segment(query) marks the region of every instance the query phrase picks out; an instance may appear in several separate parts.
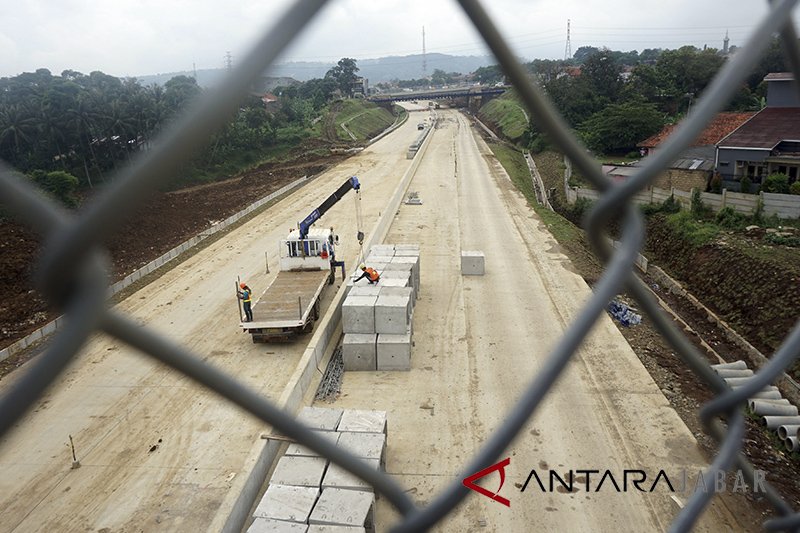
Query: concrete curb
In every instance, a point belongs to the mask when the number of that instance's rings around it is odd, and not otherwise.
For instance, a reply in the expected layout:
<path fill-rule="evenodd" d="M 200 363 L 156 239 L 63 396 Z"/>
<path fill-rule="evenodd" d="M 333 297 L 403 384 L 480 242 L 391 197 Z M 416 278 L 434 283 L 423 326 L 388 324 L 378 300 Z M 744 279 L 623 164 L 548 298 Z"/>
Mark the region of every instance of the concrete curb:
<path fill-rule="evenodd" d="M 304 176 L 252 204 L 243 210 L 231 216 L 225 220 L 207 229 L 174 248 L 110 286 L 106 296 L 111 297 L 135 282 L 191 249 L 203 240 L 211 236 L 239 220 L 246 215 L 254 211 L 268 202 L 300 186 L 308 180 L 308 176 Z M 56 331 L 63 325 L 64 316 L 59 317 L 0 351 L 0 362 Z"/>
<path fill-rule="evenodd" d="M 316 331 L 278 401 L 278 406 L 287 412 L 294 413 L 299 409 L 306 394 L 322 376 L 323 370 L 327 364 L 341 335 L 341 311 L 348 287 L 344 282 L 334 297 L 327 312 L 317 323 Z M 230 496 L 223 501 L 220 509 L 230 509 L 226 517 L 219 513 L 208 530 L 226 533 L 240 533 L 250 516 L 250 512 L 265 481 L 268 472 L 278 453 L 281 443 L 267 440 L 263 445 L 260 440 L 255 443 L 249 455 L 244 468 L 251 463 L 250 472 L 242 487 L 242 491 L 236 496 Z M 381 242 L 385 239 L 395 215 L 418 168 L 433 135 L 429 134 L 426 138 L 410 166 L 401 179 L 383 213 L 371 231 L 365 245 L 367 250 L 373 245 Z"/>

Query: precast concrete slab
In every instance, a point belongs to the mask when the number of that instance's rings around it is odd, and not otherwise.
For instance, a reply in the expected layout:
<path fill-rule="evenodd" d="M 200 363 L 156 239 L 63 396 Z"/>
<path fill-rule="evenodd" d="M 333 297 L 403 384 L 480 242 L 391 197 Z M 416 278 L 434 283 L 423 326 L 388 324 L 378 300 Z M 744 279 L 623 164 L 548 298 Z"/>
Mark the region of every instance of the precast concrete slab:
<path fill-rule="evenodd" d="M 319 453 L 298 443 L 291 443 L 283 455 L 290 456 L 315 457 L 322 457 Z M 315 433 L 324 438 L 329 440 L 333 444 L 337 444 L 340 434 L 335 431 L 316 431 Z"/>
<path fill-rule="evenodd" d="M 337 465 L 331 464 L 327 470 L 322 482 L 322 489 L 332 488 L 336 488 L 369 492 L 373 492 L 373 488 L 370 484 L 345 470 Z M 362 459 L 377 471 L 380 467 L 380 461 L 377 459 Z"/>
<path fill-rule="evenodd" d="M 374 494 L 370 492 L 333 488 L 325 488 L 322 493 L 309 519 L 309 524 L 357 526 L 361 526 L 370 531 L 373 527 Z"/>
<path fill-rule="evenodd" d="M 411 345 L 411 336 L 409 332 L 408 334 L 379 334 L 377 339 L 376 358 L 377 370 L 381 371 L 394 370 L 410 371 Z"/>
<path fill-rule="evenodd" d="M 349 333 L 370 334 L 375 333 L 375 306 L 378 296 L 364 296 L 354 295 L 350 293 L 342 304 L 342 329 L 345 334 Z"/>
<path fill-rule="evenodd" d="M 261 518 L 256 518 L 247 530 L 247 533 L 307 533 L 309 528 L 309 524 L 303 524 L 278 520 Z"/>
<path fill-rule="evenodd" d="M 339 441 L 337 445 L 345 449 L 357 457 L 367 459 L 379 460 L 382 470 L 385 463 L 386 441 L 386 435 L 382 433 L 344 432 L 340 434 Z"/>
<path fill-rule="evenodd" d="M 319 408 L 306 406 L 301 409 L 297 417 L 298 421 L 308 426 L 313 429 L 325 431 L 335 431 L 340 421 L 343 411 L 342 409 L 330 408 Z"/>
<path fill-rule="evenodd" d="M 485 259 L 483 251 L 461 251 L 461 271 L 462 275 L 484 275 L 485 271 Z"/>
<path fill-rule="evenodd" d="M 398 278 L 388 277 L 390 278 L 383 278 L 379 281 L 379 285 L 386 287 L 396 287 L 394 288 L 410 287 L 411 285 L 410 280 L 406 280 Z"/>
<path fill-rule="evenodd" d="M 258 505 L 253 515 L 254 518 L 266 518 L 306 524 L 319 495 L 320 489 L 313 487 L 304 487 L 270 484 Z"/>
<path fill-rule="evenodd" d="M 375 329 L 376 333 L 405 334 L 411 321 L 410 317 L 411 298 L 407 296 L 380 294 L 375 305 Z"/>
<path fill-rule="evenodd" d="M 343 414 L 339 426 L 339 432 L 387 433 L 387 428 L 388 424 L 386 411 L 372 410 L 346 409 Z"/>
<path fill-rule="evenodd" d="M 343 363 L 345 371 L 373 371 L 377 369 L 376 356 L 376 348 L 377 334 L 345 334 L 343 339 L 342 350 Z"/>
<path fill-rule="evenodd" d="M 366 529 L 362 527 L 336 526 L 330 525 L 310 525 L 307 533 L 365 533 Z"/>
<path fill-rule="evenodd" d="M 373 266 L 375 264 L 387 264 L 392 261 L 394 255 L 377 255 L 372 253 L 368 255 L 364 263 L 368 266 Z"/>
<path fill-rule="evenodd" d="M 316 457 L 288 456 L 284 456 L 279 459 L 272 476 L 270 483 L 275 484 L 306 487 L 320 487 L 327 465 L 327 459 Z"/>

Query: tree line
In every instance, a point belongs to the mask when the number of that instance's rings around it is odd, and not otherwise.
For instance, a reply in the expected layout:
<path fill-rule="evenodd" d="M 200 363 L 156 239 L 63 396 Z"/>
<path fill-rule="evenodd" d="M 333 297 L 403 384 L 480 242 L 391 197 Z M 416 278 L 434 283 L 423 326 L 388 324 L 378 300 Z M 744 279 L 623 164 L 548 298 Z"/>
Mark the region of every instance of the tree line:
<path fill-rule="evenodd" d="M 142 86 L 135 78 L 122 79 L 97 71 L 86 74 L 69 69 L 56 76 L 45 68 L 11 77 L 0 78 L 0 158 L 69 205 L 76 204 L 76 190 L 104 184 L 110 175 L 137 152 L 146 150 L 159 132 L 186 109 L 204 91 L 191 76 L 175 76 L 163 85 Z M 280 100 L 268 110 L 255 91 L 240 104 L 238 111 L 225 126 L 210 139 L 207 150 L 201 150 L 180 172 L 175 181 L 183 182 L 236 169 L 227 164 L 233 160 L 241 160 L 244 153 L 252 163 L 264 149 L 279 143 L 297 144 L 307 136 L 306 129 L 333 97 L 352 94 L 358 68 L 354 59 L 343 58 L 323 78 L 280 89 Z"/>

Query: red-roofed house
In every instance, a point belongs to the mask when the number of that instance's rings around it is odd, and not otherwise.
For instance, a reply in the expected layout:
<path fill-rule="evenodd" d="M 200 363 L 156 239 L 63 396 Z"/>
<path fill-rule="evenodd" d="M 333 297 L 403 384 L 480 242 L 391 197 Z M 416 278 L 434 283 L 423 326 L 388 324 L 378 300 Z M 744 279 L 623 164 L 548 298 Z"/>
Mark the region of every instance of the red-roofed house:
<path fill-rule="evenodd" d="M 765 177 L 774 173 L 782 173 L 788 175 L 790 184 L 800 178 L 800 99 L 797 86 L 792 73 L 772 73 L 764 77 L 768 84 L 767 106 L 731 133 L 717 143 L 716 154 L 716 167 L 723 180 L 723 187 L 737 191 L 741 180 L 746 175 L 753 184 L 760 184 Z"/>
<path fill-rule="evenodd" d="M 654 181 L 653 186 L 666 189 L 673 188 L 689 191 L 693 188 L 706 189 L 714 168 L 715 154 L 715 146 L 719 141 L 755 115 L 754 111 L 746 113 L 719 113 L 706 127 L 692 144 L 663 172 Z M 643 151 L 643 155 L 651 155 L 658 151 L 659 147 L 669 136 L 678 125 L 672 124 L 664 127 L 660 132 L 637 145 Z"/>

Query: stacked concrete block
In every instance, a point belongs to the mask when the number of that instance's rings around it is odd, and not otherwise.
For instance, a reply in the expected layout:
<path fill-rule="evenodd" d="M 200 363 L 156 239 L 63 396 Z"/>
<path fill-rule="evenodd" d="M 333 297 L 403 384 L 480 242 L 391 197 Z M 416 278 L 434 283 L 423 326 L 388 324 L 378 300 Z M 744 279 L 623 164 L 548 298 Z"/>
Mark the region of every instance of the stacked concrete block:
<path fill-rule="evenodd" d="M 375 333 L 375 306 L 378 296 L 361 296 L 350 292 L 342 305 L 342 325 L 344 333 L 371 334 Z"/>
<path fill-rule="evenodd" d="M 380 292 L 380 287 L 377 285 L 368 285 L 366 286 L 353 286 L 348 293 L 348 296 L 373 296 L 377 297 Z"/>
<path fill-rule="evenodd" d="M 318 408 L 306 406 L 299 412 L 297 417 L 298 421 L 314 430 L 327 431 L 336 431 L 343 415 L 344 410 L 335 408 Z"/>
<path fill-rule="evenodd" d="M 387 414 L 385 411 L 348 409 L 344 411 L 338 428 L 338 432 L 375 433 L 380 433 L 387 434 L 388 428 Z"/>
<path fill-rule="evenodd" d="M 341 432 L 338 444 L 338 446 L 348 451 L 357 457 L 370 460 L 377 460 L 381 470 L 385 469 L 386 441 L 386 436 L 383 432 L 378 433 L 356 432 Z"/>
<path fill-rule="evenodd" d="M 291 443 L 284 454 L 287 456 L 318 457 L 322 457 L 319 453 L 298 443 Z M 315 431 L 316 434 L 335 445 L 338 443 L 339 433 L 335 431 Z"/>
<path fill-rule="evenodd" d="M 366 533 L 366 529 L 362 527 L 339 526 L 329 525 L 310 525 L 306 533 Z"/>
<path fill-rule="evenodd" d="M 376 348 L 377 334 L 373 334 L 345 333 L 342 346 L 343 367 L 347 371 L 373 371 L 377 369 Z"/>
<path fill-rule="evenodd" d="M 411 273 L 412 285 L 418 293 L 420 289 L 420 260 L 419 256 L 396 256 L 393 257 L 391 262 L 397 264 L 406 264 L 411 265 L 412 268 Z"/>
<path fill-rule="evenodd" d="M 322 482 L 322 490 L 329 488 L 337 488 L 369 492 L 373 491 L 372 486 L 368 483 L 335 464 L 331 464 L 328 468 Z M 380 470 L 381 464 L 378 459 L 364 459 L 370 466 L 376 470 Z"/>
<path fill-rule="evenodd" d="M 320 489 L 316 487 L 301 487 L 270 484 L 252 516 L 258 518 L 271 519 L 306 524 L 320 493 Z"/>
<path fill-rule="evenodd" d="M 309 519 L 309 525 L 356 525 L 363 524 L 367 531 L 374 531 L 374 525 L 373 517 L 374 511 L 374 496 L 373 492 L 343 489 L 330 487 L 323 490 L 315 506 Z"/>
<path fill-rule="evenodd" d="M 404 334 L 379 334 L 377 339 L 376 358 L 377 370 L 389 370 L 408 371 L 411 367 L 410 363 L 411 357 L 411 332 Z"/>
<path fill-rule="evenodd" d="M 369 255 L 384 256 L 390 257 L 394 256 L 397 245 L 391 244 L 377 244 L 370 247 Z"/>
<path fill-rule="evenodd" d="M 278 462 L 273 473 L 271 481 L 272 484 L 293 486 L 298 487 L 306 487 L 319 488 L 327 466 L 326 459 L 318 457 L 288 456 L 283 456 Z"/>
<path fill-rule="evenodd" d="M 307 524 L 296 523 L 273 519 L 260 518 L 256 518 L 247 530 L 247 533 L 307 533 L 310 528 Z"/>
<path fill-rule="evenodd" d="M 480 251 L 462 251 L 461 256 L 461 271 L 462 275 L 484 275 L 485 271 L 485 262 L 484 253 Z"/>
<path fill-rule="evenodd" d="M 410 316 L 411 298 L 408 296 L 385 294 L 380 294 L 375 305 L 375 325 L 376 333 L 404 334 L 408 332 L 410 325 Z"/>
<path fill-rule="evenodd" d="M 375 529 L 373 517 L 375 497 L 371 486 L 345 470 L 329 462 L 327 458 L 299 455 L 306 447 L 293 443 L 287 450 L 287 454 L 294 448 L 297 455 L 285 455 L 278 460 L 267 489 L 253 514 L 254 520 L 247 533 L 292 533 L 296 532 L 333 533 L 374 533 Z M 305 407 L 298 415 L 298 419 L 320 435 L 353 454 L 378 470 L 385 470 L 387 427 L 386 411 L 349 410 Z"/>

